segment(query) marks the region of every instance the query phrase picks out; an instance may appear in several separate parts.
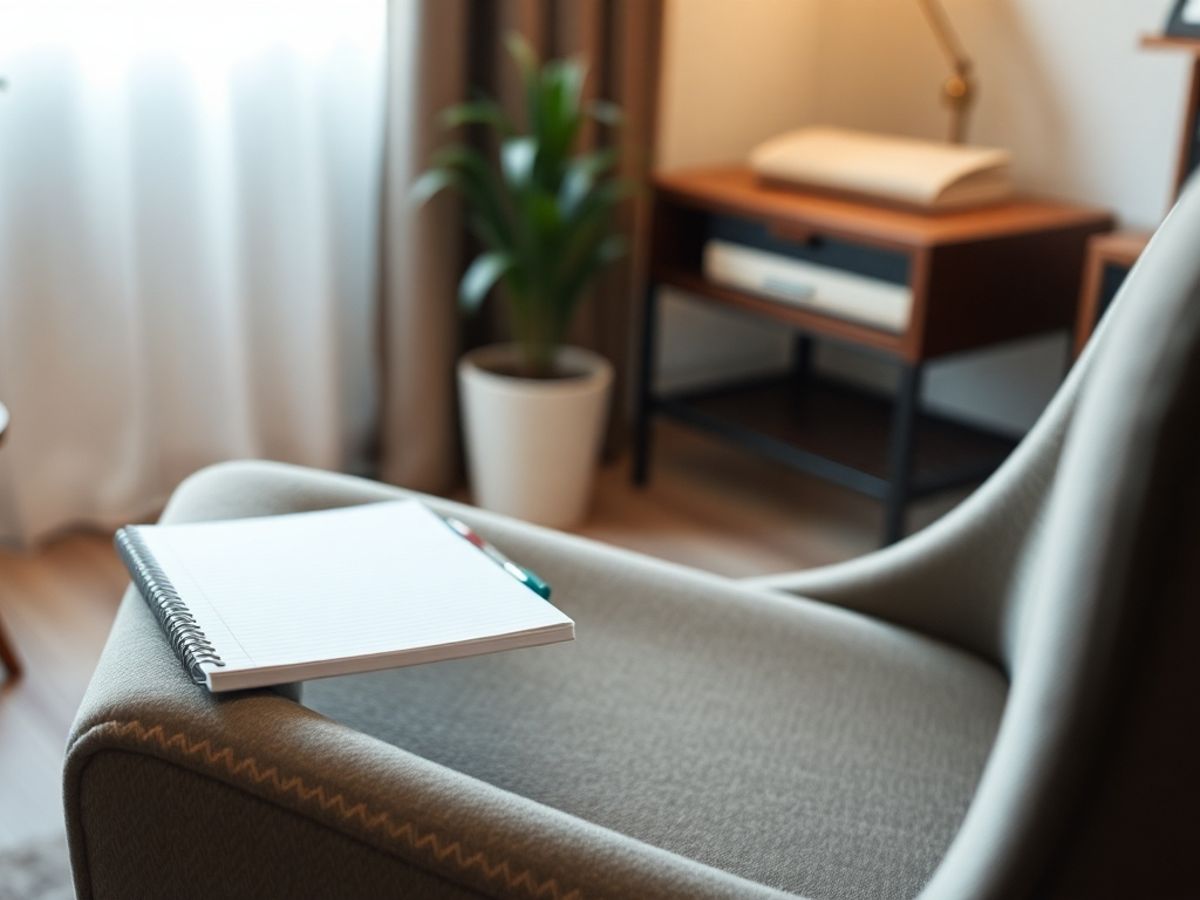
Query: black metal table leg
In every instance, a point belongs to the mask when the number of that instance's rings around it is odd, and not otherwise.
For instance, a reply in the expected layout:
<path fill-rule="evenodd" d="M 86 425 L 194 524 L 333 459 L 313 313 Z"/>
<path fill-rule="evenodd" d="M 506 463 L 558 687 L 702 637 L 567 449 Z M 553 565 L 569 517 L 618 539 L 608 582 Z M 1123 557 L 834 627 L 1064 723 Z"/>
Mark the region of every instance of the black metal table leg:
<path fill-rule="evenodd" d="M 890 487 L 885 505 L 885 519 L 883 541 L 885 545 L 894 543 L 904 536 L 905 526 L 905 511 L 910 498 L 916 426 L 923 370 L 922 364 L 903 364 L 901 370 L 892 421 L 889 452 L 889 475 Z"/>
<path fill-rule="evenodd" d="M 811 373 L 813 340 L 809 335 L 802 332 L 796 332 L 792 338 L 790 368 L 793 390 L 793 405 L 798 411 L 802 405 L 806 387 Z"/>
<path fill-rule="evenodd" d="M 658 293 L 656 285 L 649 284 L 644 297 L 640 360 L 637 384 L 634 435 L 632 481 L 637 486 L 643 486 L 648 482 L 652 435 L 651 431 L 654 401 L 653 388 L 656 364 L 656 349 L 658 317 Z"/>

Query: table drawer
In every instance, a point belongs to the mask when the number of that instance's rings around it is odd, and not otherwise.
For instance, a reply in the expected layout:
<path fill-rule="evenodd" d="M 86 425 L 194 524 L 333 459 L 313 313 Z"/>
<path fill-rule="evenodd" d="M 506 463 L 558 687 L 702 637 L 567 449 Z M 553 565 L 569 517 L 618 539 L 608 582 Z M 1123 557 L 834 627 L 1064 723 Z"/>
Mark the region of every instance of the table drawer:
<path fill-rule="evenodd" d="M 705 238 L 749 247 L 770 253 L 896 285 L 908 285 L 910 281 L 910 257 L 907 253 L 848 241 L 814 232 L 803 236 L 786 232 L 763 222 L 722 214 L 708 214 L 705 226 Z"/>

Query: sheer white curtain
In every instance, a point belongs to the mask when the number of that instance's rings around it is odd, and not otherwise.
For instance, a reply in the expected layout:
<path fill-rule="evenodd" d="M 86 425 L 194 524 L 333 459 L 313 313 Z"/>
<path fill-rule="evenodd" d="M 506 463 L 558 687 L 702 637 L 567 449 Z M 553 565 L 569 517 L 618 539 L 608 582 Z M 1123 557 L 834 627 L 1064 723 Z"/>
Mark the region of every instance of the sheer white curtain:
<path fill-rule="evenodd" d="M 0 540 L 28 540 L 75 522 L 113 523 L 152 513 L 182 476 L 209 462 L 236 457 L 269 457 L 329 468 L 355 468 L 363 461 L 376 417 L 375 302 L 385 104 L 387 10 L 385 0 L 206 2 L 39 2 L 0 2 L 0 74 L 9 84 L 0 95 L 0 398 L 12 412 L 10 435 L 0 452 Z"/>

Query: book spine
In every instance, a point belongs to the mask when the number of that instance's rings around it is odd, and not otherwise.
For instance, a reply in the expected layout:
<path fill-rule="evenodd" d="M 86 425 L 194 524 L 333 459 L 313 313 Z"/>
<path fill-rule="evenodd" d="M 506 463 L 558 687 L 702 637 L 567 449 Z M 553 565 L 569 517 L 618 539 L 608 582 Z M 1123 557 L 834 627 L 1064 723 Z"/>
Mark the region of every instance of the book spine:
<path fill-rule="evenodd" d="M 115 546 L 127 568 L 137 589 L 158 620 L 174 651 L 193 681 L 199 684 L 207 684 L 204 665 L 223 666 L 223 661 L 164 572 L 159 566 L 134 526 L 118 529 L 114 539 Z"/>

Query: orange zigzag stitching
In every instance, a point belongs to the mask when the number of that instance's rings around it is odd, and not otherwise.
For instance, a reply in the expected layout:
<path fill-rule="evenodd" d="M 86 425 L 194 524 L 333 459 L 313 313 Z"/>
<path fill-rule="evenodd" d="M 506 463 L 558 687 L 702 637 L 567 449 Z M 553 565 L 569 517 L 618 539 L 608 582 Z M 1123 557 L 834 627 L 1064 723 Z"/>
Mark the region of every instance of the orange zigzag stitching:
<path fill-rule="evenodd" d="M 393 839 L 402 841 L 414 850 L 429 851 L 439 863 L 450 859 L 463 870 L 478 869 L 489 882 L 501 878 L 510 889 L 522 888 L 537 900 L 547 897 L 557 900 L 583 900 L 578 888 L 563 894 L 556 878 L 538 882 L 527 868 L 514 873 L 507 859 L 493 864 L 481 850 L 468 855 L 458 840 L 447 843 L 445 838 L 432 831 L 421 832 L 411 821 L 395 822 L 388 811 L 373 812 L 362 800 L 350 806 L 342 793 L 329 794 L 323 785 L 309 786 L 298 776 L 283 776 L 274 765 L 261 770 L 254 757 L 237 758 L 231 746 L 214 749 L 209 739 L 194 741 L 181 732 L 168 735 L 160 724 L 148 728 L 138 720 L 110 723 L 121 736 L 134 736 L 141 743 L 156 743 L 164 750 L 177 750 L 187 757 L 199 757 L 211 766 L 222 765 L 232 776 L 248 777 L 256 784 L 270 783 L 278 793 L 294 795 L 304 801 L 316 800 L 322 811 L 335 811 L 345 820 L 356 819 L 369 830 L 382 831 Z"/>

